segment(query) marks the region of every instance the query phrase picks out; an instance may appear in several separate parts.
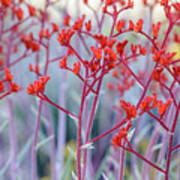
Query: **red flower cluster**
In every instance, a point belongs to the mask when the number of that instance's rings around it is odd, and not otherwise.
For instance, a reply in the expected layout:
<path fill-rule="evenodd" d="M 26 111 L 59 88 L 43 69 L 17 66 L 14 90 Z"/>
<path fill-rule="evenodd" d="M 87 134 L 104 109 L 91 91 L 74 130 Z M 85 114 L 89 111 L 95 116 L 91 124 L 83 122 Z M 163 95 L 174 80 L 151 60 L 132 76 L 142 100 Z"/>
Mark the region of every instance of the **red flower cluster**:
<path fill-rule="evenodd" d="M 40 93 L 44 93 L 45 87 L 47 83 L 50 78 L 50 76 L 45 76 L 47 77 L 43 76 L 38 80 L 36 80 L 33 84 L 29 84 L 29 87 L 27 89 L 27 93 L 33 95 L 38 95 Z"/>
<path fill-rule="evenodd" d="M 157 94 L 155 93 L 153 93 L 153 96 L 146 96 L 142 102 L 141 101 L 140 108 L 141 112 L 138 114 L 142 115 L 145 112 L 147 112 L 151 110 L 153 108 L 158 108 L 158 112 L 160 116 L 165 115 L 163 114 L 167 111 L 166 110 L 172 101 L 171 99 L 167 100 L 167 102 L 165 103 L 162 102 L 162 100 L 157 100 Z"/>
<path fill-rule="evenodd" d="M 130 103 L 123 100 L 120 100 L 120 104 L 123 109 L 124 110 L 126 114 L 126 118 L 129 120 L 136 117 L 137 110 L 135 106 L 130 104 Z"/>
<path fill-rule="evenodd" d="M 122 144 L 122 140 L 125 139 L 123 140 L 128 141 L 127 137 L 128 133 L 129 130 L 132 125 L 132 124 L 133 123 L 129 122 L 126 127 L 124 127 L 120 129 L 118 134 L 116 136 L 115 134 L 112 140 L 112 144 L 116 146 L 121 146 Z"/>
<path fill-rule="evenodd" d="M 33 51 L 34 52 L 41 50 L 40 49 L 40 47 L 38 43 L 34 41 L 33 34 L 31 33 L 30 32 L 29 36 L 25 35 L 22 35 L 21 40 L 25 45 L 27 50 L 29 50 L 29 49 Z"/>
<path fill-rule="evenodd" d="M 7 94 L 9 94 L 13 92 L 18 92 L 19 90 L 19 88 L 17 84 L 13 82 L 13 76 L 10 72 L 8 68 L 5 68 L 5 78 L 1 80 L 0 81 L 0 93 L 6 92 L 5 91 L 5 84 L 3 83 L 8 83 L 10 87 L 10 89 Z"/>

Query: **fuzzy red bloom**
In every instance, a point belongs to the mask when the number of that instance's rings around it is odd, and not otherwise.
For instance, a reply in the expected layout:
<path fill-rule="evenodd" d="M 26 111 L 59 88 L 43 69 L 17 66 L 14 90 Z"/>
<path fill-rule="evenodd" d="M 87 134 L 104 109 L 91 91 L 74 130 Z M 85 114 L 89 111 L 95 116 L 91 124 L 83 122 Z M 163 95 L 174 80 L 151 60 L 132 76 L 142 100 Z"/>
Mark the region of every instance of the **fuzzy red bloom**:
<path fill-rule="evenodd" d="M 52 26 L 53 32 L 58 32 L 59 30 L 59 28 L 57 24 L 52 22 L 51 24 Z"/>
<path fill-rule="evenodd" d="M 144 24 L 143 19 L 139 19 L 134 28 L 134 31 L 138 33 L 139 32 L 142 30 L 143 24 L 143 22 Z"/>
<path fill-rule="evenodd" d="M 125 40 L 122 42 L 118 42 L 118 44 L 116 46 L 117 53 L 121 56 L 123 55 L 125 46 L 127 45 L 128 41 L 129 40 Z"/>
<path fill-rule="evenodd" d="M 76 76 L 79 72 L 81 67 L 81 62 L 79 60 L 78 63 L 74 63 L 73 66 L 73 71 L 75 75 L 76 73 Z"/>
<path fill-rule="evenodd" d="M 1 0 L 2 5 L 5 6 L 10 6 L 11 2 L 11 0 Z"/>
<path fill-rule="evenodd" d="M 59 66 L 61 68 L 66 68 L 67 66 L 67 56 L 64 56 L 62 60 L 60 61 Z"/>
<path fill-rule="evenodd" d="M 155 40 L 158 36 L 158 35 L 160 28 L 161 22 L 158 22 L 156 26 L 154 25 L 156 24 L 152 24 L 153 36 Z"/>
<path fill-rule="evenodd" d="M 61 33 L 58 34 L 58 39 L 59 43 L 63 46 L 67 46 L 65 45 L 69 44 L 70 41 L 72 36 L 73 36 L 74 32 L 72 29 L 67 29 L 69 30 L 62 29 Z"/>
<path fill-rule="evenodd" d="M 180 3 L 177 2 L 177 3 L 172 4 L 172 5 L 180 16 Z"/>
<path fill-rule="evenodd" d="M 76 31 L 82 30 L 80 29 L 84 26 L 83 25 L 85 18 L 85 16 L 83 15 L 82 17 L 77 19 L 73 25 L 72 28 L 74 30 L 78 30 Z"/>
<path fill-rule="evenodd" d="M 0 93 L 3 93 L 5 91 L 5 87 L 1 81 L 0 82 Z"/>
<path fill-rule="evenodd" d="M 13 79 L 13 77 L 10 72 L 8 68 L 5 68 L 5 80 L 8 81 L 12 81 Z"/>
<path fill-rule="evenodd" d="M 129 30 L 134 30 L 134 24 L 132 20 L 129 20 Z"/>
<path fill-rule="evenodd" d="M 152 76 L 152 78 L 156 80 L 156 81 L 160 81 L 161 79 L 161 74 L 163 70 L 163 68 L 162 67 L 158 67 L 154 69 Z"/>
<path fill-rule="evenodd" d="M 130 104 L 130 103 L 123 100 L 120 100 L 120 104 L 124 111 L 125 111 L 127 119 L 131 120 L 129 119 L 134 118 L 136 117 L 137 110 L 135 106 Z"/>
<path fill-rule="evenodd" d="M 23 19 L 23 12 L 21 8 L 19 8 L 15 10 L 15 13 L 18 19 L 21 20 Z"/>
<path fill-rule="evenodd" d="M 101 60 L 102 55 L 102 51 L 101 48 L 97 48 L 97 49 L 93 46 L 91 46 L 91 49 L 94 55 L 94 56 L 97 60 Z"/>
<path fill-rule="evenodd" d="M 36 14 L 36 10 L 33 6 L 29 5 L 27 5 L 30 17 L 31 16 L 35 16 Z"/>
<path fill-rule="evenodd" d="M 172 102 L 172 100 L 170 99 L 168 100 L 167 101 L 167 102 L 163 104 L 163 102 L 161 101 L 159 101 L 158 106 L 158 112 L 161 117 L 166 111 L 168 107 Z"/>
<path fill-rule="evenodd" d="M 89 20 L 89 21 L 85 23 L 85 26 L 87 31 L 91 31 L 91 20 Z"/>
<path fill-rule="evenodd" d="M 67 14 L 64 19 L 64 24 L 65 26 L 69 26 L 69 23 L 71 18 L 69 14 Z"/>
<path fill-rule="evenodd" d="M 117 22 L 116 29 L 118 32 L 121 32 L 122 28 L 124 28 L 125 24 L 125 22 L 121 20 L 120 20 Z"/>
<path fill-rule="evenodd" d="M 130 121 L 127 126 L 120 129 L 118 134 L 114 136 L 112 140 L 112 144 L 116 146 L 121 146 L 122 145 L 122 141 L 124 138 L 127 142 L 128 141 L 127 137 L 128 133 L 129 130 L 132 125 L 132 124 Z"/>
<path fill-rule="evenodd" d="M 39 93 L 44 93 L 45 87 L 47 83 L 50 78 L 50 76 L 45 76 L 47 77 L 43 76 L 38 80 L 36 80 L 33 84 L 29 84 L 29 87 L 27 89 L 27 93 L 33 95 L 35 95 Z"/>

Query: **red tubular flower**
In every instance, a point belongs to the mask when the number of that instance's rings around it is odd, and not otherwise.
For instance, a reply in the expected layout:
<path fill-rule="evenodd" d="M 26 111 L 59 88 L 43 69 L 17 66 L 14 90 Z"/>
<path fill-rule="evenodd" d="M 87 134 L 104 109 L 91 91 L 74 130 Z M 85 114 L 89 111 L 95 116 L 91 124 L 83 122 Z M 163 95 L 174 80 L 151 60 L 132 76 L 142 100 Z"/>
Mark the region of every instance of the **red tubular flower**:
<path fill-rule="evenodd" d="M 94 55 L 94 56 L 97 60 L 101 60 L 102 55 L 102 51 L 101 48 L 97 48 L 97 49 L 93 46 L 91 46 L 91 49 Z"/>
<path fill-rule="evenodd" d="M 23 19 L 23 12 L 21 8 L 19 8 L 15 10 L 15 13 L 18 19 L 21 20 Z"/>
<path fill-rule="evenodd" d="M 73 71 L 75 75 L 76 73 L 76 76 L 79 72 L 81 67 L 81 62 L 79 60 L 78 63 L 74 63 L 73 66 Z"/>
<path fill-rule="evenodd" d="M 143 24 L 143 22 L 144 24 L 143 19 L 139 19 L 134 28 L 134 31 L 138 33 L 139 32 L 142 30 Z"/>
<path fill-rule="evenodd" d="M 122 42 L 118 42 L 118 44 L 116 46 L 117 53 L 121 56 L 123 55 L 125 46 L 127 45 L 128 41 L 129 40 L 125 40 Z"/>
<path fill-rule="evenodd" d="M 164 115 L 168 107 L 172 102 L 172 100 L 170 99 L 168 100 L 167 101 L 164 105 L 161 100 L 160 102 L 159 100 L 158 107 L 158 112 L 160 116 Z"/>
<path fill-rule="evenodd" d="M 128 133 L 129 130 L 132 125 L 132 124 L 130 121 L 127 126 L 120 129 L 118 134 L 116 136 L 115 134 L 112 140 L 112 144 L 116 146 L 121 146 L 122 145 L 122 141 L 124 138 L 127 142 L 128 141 L 127 137 Z"/>
<path fill-rule="evenodd" d="M 72 30 L 77 30 L 77 31 L 81 30 L 82 26 L 83 28 L 83 23 L 85 18 L 84 14 L 82 17 L 77 19 L 72 27 L 74 29 Z"/>
<path fill-rule="evenodd" d="M 72 36 L 73 36 L 74 32 L 72 29 L 67 29 L 69 30 L 62 29 L 61 33 L 58 34 L 58 40 L 61 45 L 64 46 L 68 45 L 70 41 Z"/>
<path fill-rule="evenodd" d="M 121 20 L 120 20 L 117 22 L 116 29 L 118 32 L 121 32 L 122 28 L 124 28 L 125 24 L 125 22 Z"/>
<path fill-rule="evenodd" d="M 10 6 L 11 2 L 11 0 L 1 0 L 2 5 L 5 6 Z"/>
<path fill-rule="evenodd" d="M 5 91 L 5 87 L 1 81 L 0 82 L 0 93 L 3 93 Z"/>
<path fill-rule="evenodd" d="M 131 44 L 131 50 L 133 54 L 136 54 L 138 46 L 133 44 Z"/>
<path fill-rule="evenodd" d="M 131 120 L 129 119 L 134 118 L 136 117 L 137 110 L 135 106 L 130 104 L 130 103 L 123 100 L 120 100 L 120 104 L 124 111 L 125 111 L 127 119 Z"/>
<path fill-rule="evenodd" d="M 53 32 L 58 32 L 59 30 L 59 28 L 57 24 L 52 22 L 51 24 L 52 26 Z"/>
<path fill-rule="evenodd" d="M 12 92 L 18 92 L 19 90 L 19 88 L 17 84 L 15 83 L 10 83 L 11 91 Z"/>
<path fill-rule="evenodd" d="M 129 20 L 129 30 L 134 30 L 134 24 L 132 20 Z"/>
<path fill-rule="evenodd" d="M 72 18 L 68 15 L 70 14 L 67 14 L 64 19 L 64 24 L 65 26 L 69 26 L 70 18 Z"/>
<path fill-rule="evenodd" d="M 162 67 L 158 67 L 154 69 L 152 76 L 152 78 L 156 80 L 156 81 L 160 81 L 161 79 L 161 74 L 163 70 L 163 68 Z"/>
<path fill-rule="evenodd" d="M 91 31 L 91 20 L 89 20 L 89 21 L 85 23 L 85 26 L 87 31 Z"/>
<path fill-rule="evenodd" d="M 29 5 L 27 5 L 27 6 L 29 13 L 30 16 L 36 16 L 36 10 L 33 6 Z"/>
<path fill-rule="evenodd" d="M 152 24 L 153 36 L 155 40 L 158 36 L 158 35 L 160 28 L 161 22 L 158 22 L 156 26 L 154 25 L 156 24 Z"/>
<path fill-rule="evenodd" d="M 39 93 L 44 93 L 45 87 L 47 83 L 50 78 L 50 76 L 45 76 L 47 77 L 43 76 L 38 80 L 36 80 L 33 84 L 29 84 L 29 87 L 27 89 L 27 93 L 33 95 L 35 95 Z"/>
<path fill-rule="evenodd" d="M 179 77 L 180 75 L 180 66 L 173 66 L 173 71 L 176 77 Z"/>
<path fill-rule="evenodd" d="M 5 80 L 8 81 L 12 81 L 13 79 L 13 77 L 10 72 L 8 68 L 5 68 Z"/>
<path fill-rule="evenodd" d="M 67 66 L 67 56 L 64 56 L 62 60 L 60 61 L 59 66 L 61 68 L 66 68 Z"/>

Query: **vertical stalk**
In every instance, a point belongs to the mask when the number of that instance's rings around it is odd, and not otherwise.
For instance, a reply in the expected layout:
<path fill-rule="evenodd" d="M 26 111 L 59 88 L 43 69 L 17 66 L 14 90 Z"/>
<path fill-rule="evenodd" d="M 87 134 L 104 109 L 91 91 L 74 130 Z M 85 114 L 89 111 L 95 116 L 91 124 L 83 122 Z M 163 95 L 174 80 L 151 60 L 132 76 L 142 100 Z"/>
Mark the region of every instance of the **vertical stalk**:
<path fill-rule="evenodd" d="M 36 154 L 37 152 L 36 147 L 38 139 L 38 134 L 40 126 L 40 124 L 42 109 L 43 101 L 41 100 L 39 101 L 38 110 L 38 114 L 36 124 L 34 135 L 34 137 L 32 147 L 32 169 L 31 176 L 31 180 L 37 180 L 37 158 Z"/>
<path fill-rule="evenodd" d="M 63 169 L 64 159 L 64 151 L 66 135 L 66 115 L 63 111 L 59 111 L 58 129 L 58 138 L 57 147 L 56 158 L 57 156 L 56 164 L 57 180 L 59 180 L 61 176 L 61 173 Z M 62 72 L 61 70 L 60 74 L 59 79 L 60 77 L 59 92 L 59 102 L 60 106 L 64 107 L 65 109 L 66 105 L 66 99 L 65 101 L 66 93 L 66 83 L 67 85 L 66 78 L 66 72 Z"/>
<path fill-rule="evenodd" d="M 82 94 L 81 101 L 80 109 L 78 119 L 77 137 L 77 157 L 76 162 L 77 174 L 78 180 L 81 180 L 81 141 L 82 133 L 81 135 L 82 131 L 81 133 L 82 129 L 82 117 L 83 111 L 85 100 L 85 96 L 87 84 L 87 80 L 84 81 L 84 82 Z"/>
<path fill-rule="evenodd" d="M 10 127 L 9 134 L 10 141 L 11 153 L 10 151 L 11 157 L 11 180 L 16 180 L 17 170 L 17 141 L 16 137 L 15 124 L 13 112 L 13 104 L 11 99 L 8 99 L 9 115 L 9 129 Z"/>

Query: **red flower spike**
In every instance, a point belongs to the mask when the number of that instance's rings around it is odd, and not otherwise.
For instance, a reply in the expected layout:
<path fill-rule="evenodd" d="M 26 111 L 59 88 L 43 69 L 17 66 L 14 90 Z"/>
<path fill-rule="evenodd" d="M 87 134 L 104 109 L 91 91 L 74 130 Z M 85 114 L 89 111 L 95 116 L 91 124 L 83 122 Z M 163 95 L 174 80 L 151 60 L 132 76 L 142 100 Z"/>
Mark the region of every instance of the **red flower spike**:
<path fill-rule="evenodd" d="M 172 4 L 172 5 L 179 15 L 180 15 L 180 3 L 177 2 L 177 3 Z"/>
<path fill-rule="evenodd" d="M 139 50 L 141 55 L 146 55 L 146 48 L 145 47 L 141 47 L 140 43 L 139 46 L 138 44 Z"/>
<path fill-rule="evenodd" d="M 47 83 L 50 78 L 50 76 L 44 77 L 46 76 L 42 76 L 39 80 L 36 80 L 33 84 L 29 84 L 29 87 L 27 89 L 27 93 L 33 95 L 35 95 L 39 93 L 44 93 L 45 87 Z"/>
<path fill-rule="evenodd" d="M 18 92 L 19 90 L 19 88 L 17 84 L 15 83 L 10 83 L 11 91 L 12 92 Z"/>
<path fill-rule="evenodd" d="M 33 6 L 29 5 L 27 5 L 30 17 L 31 16 L 36 16 L 36 10 Z"/>
<path fill-rule="evenodd" d="M 164 115 L 168 107 L 172 102 L 172 101 L 170 98 L 164 105 L 161 100 L 160 102 L 159 100 L 158 111 L 158 112 L 160 116 Z"/>
<path fill-rule="evenodd" d="M 72 29 L 67 29 L 69 30 L 62 29 L 61 33 L 58 34 L 58 39 L 59 43 L 63 46 L 67 46 L 65 45 L 69 44 L 70 41 L 72 36 L 73 36 L 74 32 Z"/>
<path fill-rule="evenodd" d="M 135 7 L 134 6 L 134 2 L 132 0 L 128 0 L 128 6 L 131 8 Z"/>
<path fill-rule="evenodd" d="M 102 55 L 102 51 L 101 48 L 97 48 L 97 49 L 93 46 L 91 46 L 91 49 L 94 55 L 94 56 L 97 60 L 101 60 Z"/>
<path fill-rule="evenodd" d="M 121 100 L 120 103 L 121 106 L 126 113 L 126 114 L 127 119 L 131 120 L 129 119 L 134 118 L 136 117 L 137 110 L 135 106 L 130 104 L 130 103 L 123 100 Z"/>
<path fill-rule="evenodd" d="M 34 71 L 32 64 L 29 64 L 29 71 L 32 71 L 30 72 Z"/>
<path fill-rule="evenodd" d="M 139 19 L 134 28 L 134 31 L 138 33 L 139 32 L 142 30 L 143 24 L 143 22 L 144 24 L 143 19 Z"/>
<path fill-rule="evenodd" d="M 173 71 L 176 77 L 179 77 L 180 75 L 180 66 L 173 66 Z"/>
<path fill-rule="evenodd" d="M 11 2 L 11 0 L 1 0 L 2 5 L 5 6 L 10 6 Z"/>
<path fill-rule="evenodd" d="M 83 0 L 84 4 L 88 4 L 88 0 Z"/>
<path fill-rule="evenodd" d="M 67 67 L 67 56 L 64 56 L 62 60 L 60 61 L 59 65 L 60 69 L 61 67 L 62 69 Z"/>
<path fill-rule="evenodd" d="M 115 0 L 106 0 L 105 3 L 106 6 L 110 6 L 110 5 L 114 4 Z"/>
<path fill-rule="evenodd" d="M 133 44 L 131 44 L 131 50 L 133 54 L 137 54 L 136 53 L 138 46 Z"/>
<path fill-rule="evenodd" d="M 2 82 L 0 80 L 0 93 L 3 93 L 5 90 L 5 88 Z"/>
<path fill-rule="evenodd" d="M 69 26 L 69 22 L 71 17 L 67 14 L 64 19 L 64 24 L 65 26 Z"/>
<path fill-rule="evenodd" d="M 5 68 L 5 80 L 8 81 L 12 81 L 13 79 L 13 77 L 10 72 L 8 68 Z"/>
<path fill-rule="evenodd" d="M 18 19 L 18 20 L 22 20 L 23 18 L 23 12 L 21 8 L 19 8 L 15 10 L 15 13 Z"/>
<path fill-rule="evenodd" d="M 39 33 L 39 37 L 41 40 L 44 36 L 44 30 L 42 28 Z"/>
<path fill-rule="evenodd" d="M 124 127 L 120 129 L 118 134 L 114 136 L 112 140 L 112 144 L 116 146 L 121 146 L 122 144 L 122 139 L 129 140 L 127 138 L 128 132 L 130 128 L 132 125 L 132 124 L 130 121 L 127 126 L 124 128 Z"/>
<path fill-rule="evenodd" d="M 91 31 L 91 20 L 89 20 L 89 21 L 85 23 L 85 26 L 87 31 Z"/>
<path fill-rule="evenodd" d="M 73 71 L 75 75 L 76 73 L 76 76 L 79 72 L 81 67 L 81 62 L 79 60 L 78 63 L 74 63 L 73 66 Z"/>
<path fill-rule="evenodd" d="M 39 73 L 39 65 L 37 63 L 35 67 L 35 72 L 38 73 Z"/>
<path fill-rule="evenodd" d="M 161 79 L 161 74 L 163 70 L 163 68 L 162 67 L 158 67 L 154 69 L 152 76 L 152 78 L 156 80 L 156 81 L 160 81 Z"/>
<path fill-rule="evenodd" d="M 77 31 L 81 30 L 82 26 L 83 28 L 83 24 L 85 17 L 85 15 L 81 16 L 83 17 L 77 19 L 73 25 L 73 27 L 72 25 L 73 30 L 77 30 Z"/>
<path fill-rule="evenodd" d="M 149 96 L 147 96 L 147 98 L 146 96 L 142 102 L 141 101 L 140 108 L 141 112 L 138 114 L 141 115 L 145 112 L 149 111 L 152 107 L 151 108 L 151 104 L 153 101 L 153 97 Z"/>
<path fill-rule="evenodd" d="M 117 32 L 121 32 L 122 28 L 124 28 L 125 24 L 124 21 L 120 20 L 117 22 L 116 28 Z"/>
<path fill-rule="evenodd" d="M 50 37 L 50 33 L 48 27 L 45 31 L 45 35 L 47 39 L 48 38 Z"/>
<path fill-rule="evenodd" d="M 134 30 L 134 24 L 132 20 L 129 20 L 129 30 Z"/>
<path fill-rule="evenodd" d="M 118 70 L 114 70 L 112 76 L 116 78 L 120 77 L 117 75 L 119 75 Z"/>
<path fill-rule="evenodd" d="M 52 22 L 51 24 L 52 26 L 53 32 L 58 32 L 59 30 L 59 28 L 57 24 Z"/>
<path fill-rule="evenodd" d="M 164 6 L 168 6 L 168 4 L 169 0 L 161 0 L 160 5 Z"/>
<path fill-rule="evenodd" d="M 158 22 L 156 26 L 154 25 L 156 24 L 152 24 L 153 36 L 155 40 L 158 36 L 158 35 L 160 28 L 161 22 Z"/>
<path fill-rule="evenodd" d="M 125 46 L 127 45 L 128 41 L 129 40 L 124 40 L 123 42 L 119 42 L 116 46 L 117 53 L 121 56 L 123 55 Z"/>

